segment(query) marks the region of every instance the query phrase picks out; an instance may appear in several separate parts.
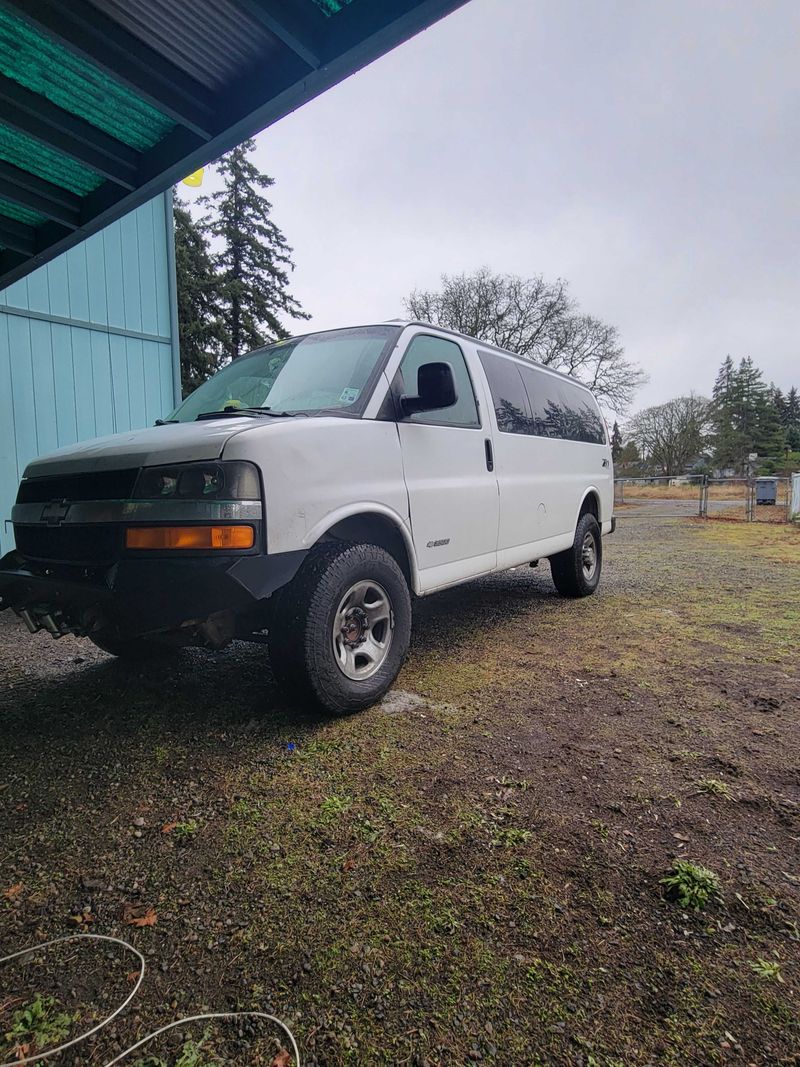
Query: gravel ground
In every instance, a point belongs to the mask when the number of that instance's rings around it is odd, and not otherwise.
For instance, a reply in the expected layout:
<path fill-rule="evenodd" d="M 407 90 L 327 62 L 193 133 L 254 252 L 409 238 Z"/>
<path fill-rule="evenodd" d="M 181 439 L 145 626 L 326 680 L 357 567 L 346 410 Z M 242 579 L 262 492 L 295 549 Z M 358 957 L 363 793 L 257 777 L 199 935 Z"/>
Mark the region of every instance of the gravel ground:
<path fill-rule="evenodd" d="M 417 603 L 412 653 L 394 691 L 380 707 L 342 721 L 287 706 L 275 691 L 264 649 L 239 643 L 218 654 L 185 650 L 173 663 L 131 670 L 81 641 L 28 635 L 6 612 L 0 623 L 0 953 L 75 930 L 126 936 L 146 954 L 149 969 L 136 1004 L 110 1033 L 62 1062 L 96 1064 L 156 1026 L 193 1011 L 258 1007 L 289 1021 L 310 1064 L 570 1064 L 590 1066 L 800 1063 L 797 1005 L 800 985 L 800 724 L 800 536 L 793 528 L 627 517 L 609 540 L 601 591 L 588 601 L 568 602 L 554 596 L 547 563 L 470 584 Z M 92 956 L 85 945 L 0 970 L 0 1038 L 38 994 L 57 998 L 46 1010 L 72 1034 L 130 989 L 130 961 L 110 951 Z M 168 1063 L 195 1064 L 273 1062 L 274 1034 L 218 1032 L 189 1060 L 185 1033 L 151 1051 Z M 660 882 L 676 859 L 690 859 L 716 873 L 722 896 L 696 913 L 667 898 Z"/>

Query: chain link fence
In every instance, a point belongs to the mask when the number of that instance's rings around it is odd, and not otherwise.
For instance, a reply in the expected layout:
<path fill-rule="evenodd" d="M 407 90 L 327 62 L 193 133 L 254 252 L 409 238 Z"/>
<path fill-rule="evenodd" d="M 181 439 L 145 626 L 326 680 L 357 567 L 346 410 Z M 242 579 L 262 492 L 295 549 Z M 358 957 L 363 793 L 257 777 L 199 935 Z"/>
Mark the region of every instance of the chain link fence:
<path fill-rule="evenodd" d="M 789 477 L 714 478 L 704 475 L 675 477 L 660 476 L 633 478 L 619 477 L 615 479 L 615 515 L 619 521 L 638 518 L 702 518 L 749 522 L 786 523 L 800 517 L 800 474 Z M 793 492 L 799 500 L 793 504 Z"/>

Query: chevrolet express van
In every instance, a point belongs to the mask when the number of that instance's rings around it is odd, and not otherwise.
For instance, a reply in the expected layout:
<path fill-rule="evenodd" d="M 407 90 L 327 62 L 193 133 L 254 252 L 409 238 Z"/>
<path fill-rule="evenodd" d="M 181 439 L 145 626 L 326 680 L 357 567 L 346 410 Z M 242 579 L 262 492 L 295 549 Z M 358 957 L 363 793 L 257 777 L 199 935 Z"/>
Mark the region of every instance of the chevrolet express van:
<path fill-rule="evenodd" d="M 477 340 L 419 322 L 395 322 L 314 333 L 275 343 L 233 360 L 154 427 L 76 444 L 36 459 L 25 470 L 12 515 L 16 547 L 0 561 L 0 607 L 13 609 L 29 630 L 83 636 L 114 656 L 139 660 L 192 644 L 219 650 L 235 639 L 265 641 L 276 678 L 335 713 L 356 712 L 380 698 L 394 681 L 409 647 L 412 598 L 547 557 L 557 592 L 573 598 L 593 594 L 601 576 L 603 535 L 613 531 L 613 472 L 606 426 L 591 392 L 575 380 Z"/>

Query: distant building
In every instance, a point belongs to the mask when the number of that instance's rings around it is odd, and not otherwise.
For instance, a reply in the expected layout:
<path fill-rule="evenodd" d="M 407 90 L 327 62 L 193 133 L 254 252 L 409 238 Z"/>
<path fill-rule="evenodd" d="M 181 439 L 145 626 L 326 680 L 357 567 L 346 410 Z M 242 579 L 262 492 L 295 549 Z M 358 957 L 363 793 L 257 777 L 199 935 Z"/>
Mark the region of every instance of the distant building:
<path fill-rule="evenodd" d="M 84 439 L 146 426 L 170 411 L 181 397 L 171 207 L 171 192 L 157 197 L 0 293 L 0 553 L 14 547 L 10 516 L 19 480 L 27 463 L 35 456 Z"/>

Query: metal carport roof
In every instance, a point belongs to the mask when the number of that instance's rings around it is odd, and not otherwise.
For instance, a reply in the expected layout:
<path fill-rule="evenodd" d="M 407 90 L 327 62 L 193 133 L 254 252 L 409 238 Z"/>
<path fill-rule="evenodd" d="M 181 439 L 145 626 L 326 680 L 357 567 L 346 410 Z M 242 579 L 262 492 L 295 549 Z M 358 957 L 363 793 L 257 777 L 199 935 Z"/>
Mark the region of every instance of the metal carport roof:
<path fill-rule="evenodd" d="M 0 288 L 8 285 L 357 70 L 465 2 L 461 0 L 0 0 Z"/>

